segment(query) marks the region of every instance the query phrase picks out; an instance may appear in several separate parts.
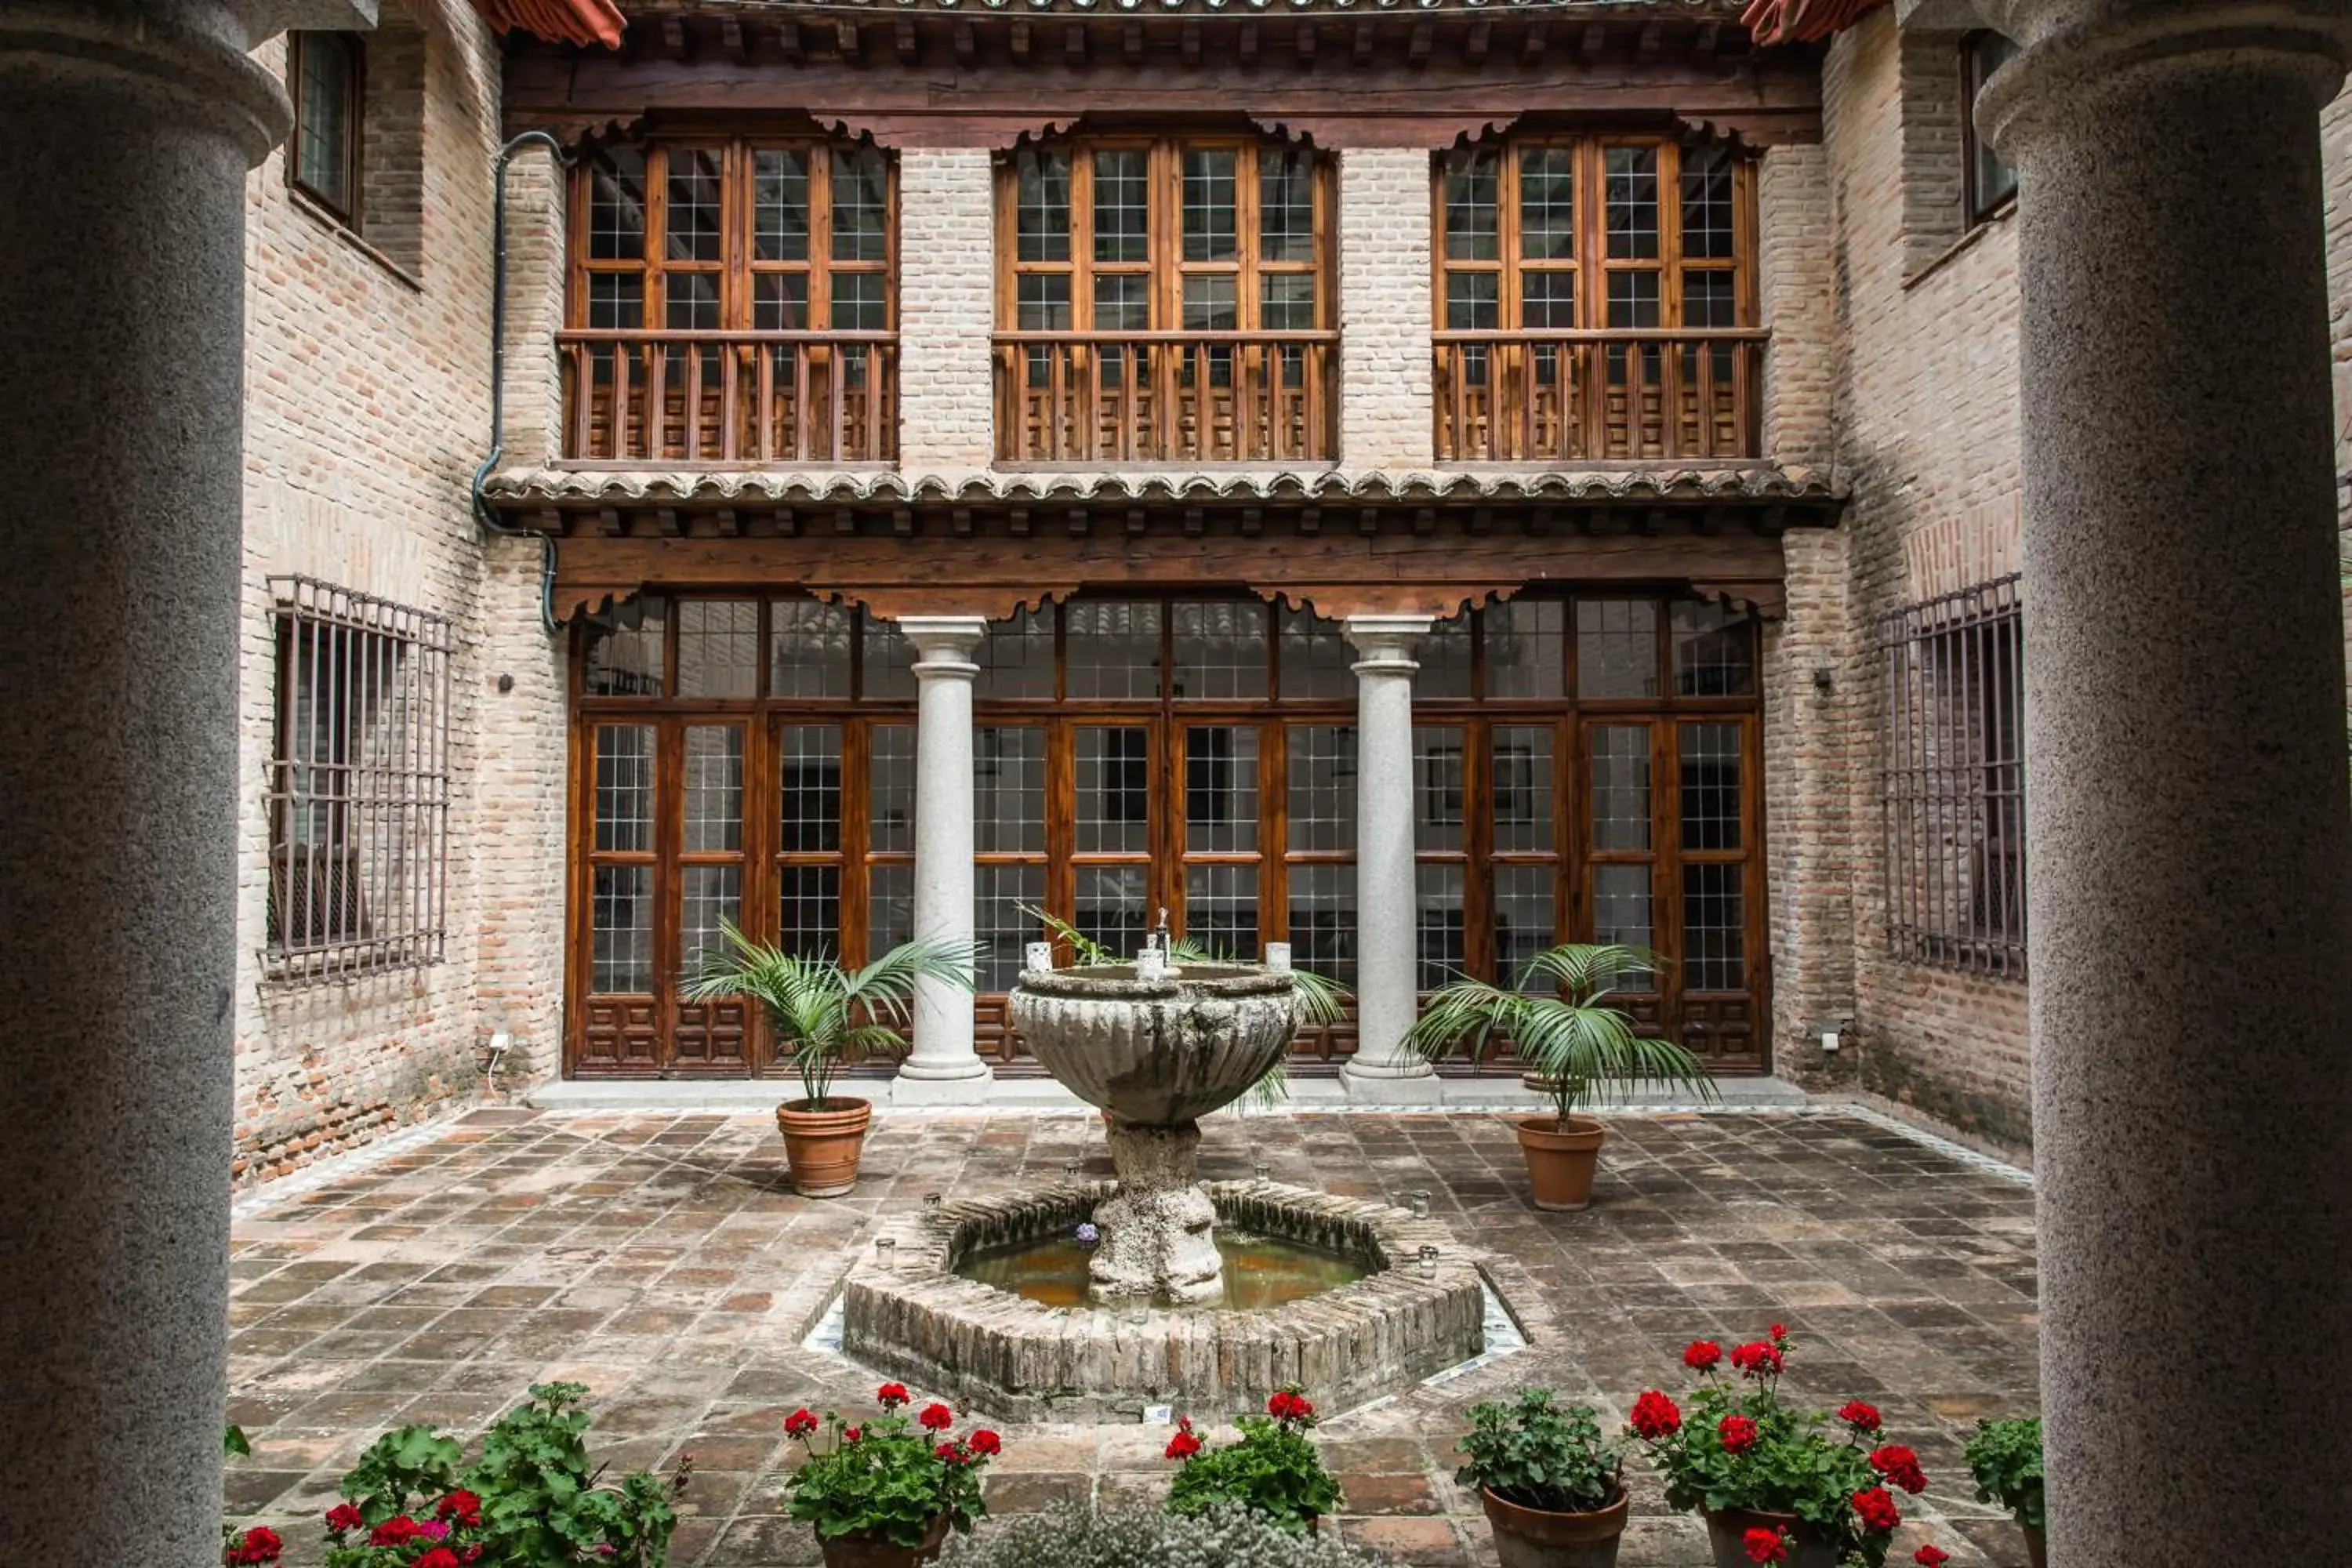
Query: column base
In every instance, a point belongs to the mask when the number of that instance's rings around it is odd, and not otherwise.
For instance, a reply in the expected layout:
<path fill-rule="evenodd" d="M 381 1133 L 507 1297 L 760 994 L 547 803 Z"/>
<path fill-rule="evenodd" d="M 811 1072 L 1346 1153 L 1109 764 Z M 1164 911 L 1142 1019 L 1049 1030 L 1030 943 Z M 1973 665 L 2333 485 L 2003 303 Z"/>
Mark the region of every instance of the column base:
<path fill-rule="evenodd" d="M 1426 1062 L 1407 1063 L 1393 1068 L 1380 1065 L 1359 1068 L 1352 1059 L 1341 1065 L 1339 1077 L 1343 1089 L 1349 1100 L 1371 1104 L 1437 1105 L 1444 1100 L 1443 1082 Z"/>
<path fill-rule="evenodd" d="M 987 1064 L 976 1060 L 969 1064 L 955 1064 L 951 1069 L 920 1070 L 913 1063 L 904 1064 L 890 1083 L 889 1099 L 893 1105 L 978 1105 L 985 1102 L 994 1075 Z"/>

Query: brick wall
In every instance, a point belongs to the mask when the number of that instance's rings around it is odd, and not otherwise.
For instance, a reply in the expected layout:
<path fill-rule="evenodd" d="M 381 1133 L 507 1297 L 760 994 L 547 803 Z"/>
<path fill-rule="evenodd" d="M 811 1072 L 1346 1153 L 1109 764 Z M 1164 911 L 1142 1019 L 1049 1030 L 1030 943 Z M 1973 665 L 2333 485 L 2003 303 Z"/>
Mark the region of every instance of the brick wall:
<path fill-rule="evenodd" d="M 1339 291 L 1341 347 L 1340 459 L 1350 469 L 1427 470 L 1433 463 L 1432 390 L 1432 154 L 1424 149 L 1349 148 L 1339 154 Z"/>
<path fill-rule="evenodd" d="M 953 481 L 986 468 L 993 454 L 991 336 L 994 321 L 993 172 L 989 153 L 975 149 L 907 149 L 899 156 L 902 268 L 900 286 L 902 469 L 912 478 L 937 475 Z"/>
<path fill-rule="evenodd" d="M 561 841 L 545 831 L 545 814 L 562 809 L 561 702 L 545 637 L 536 636 L 536 546 L 516 545 L 487 583 L 467 487 L 487 444 L 492 155 L 497 145 L 498 52 L 465 0 L 386 0 L 371 69 L 413 54 L 415 165 L 376 171 L 365 189 L 381 215 L 404 179 L 414 181 L 414 233 L 371 228 L 363 243 L 289 193 L 280 152 L 248 179 L 246 550 L 241 768 L 236 1173 L 244 1180 L 286 1170 L 446 1107 L 475 1091 L 479 1047 L 492 1026 L 520 1028 L 534 1049 L 553 1040 L 549 1016 L 561 968 L 549 966 L 562 916 Z M 458 627 L 452 687 L 446 960 L 432 968 L 294 988 L 265 980 L 269 819 L 265 795 L 273 740 L 276 661 L 267 578 L 292 572 L 453 616 Z M 257 57 L 282 70 L 282 40 Z M 517 676 L 511 693 L 495 693 L 501 669 Z M 517 768 L 498 767 L 517 749 L 530 753 Z"/>

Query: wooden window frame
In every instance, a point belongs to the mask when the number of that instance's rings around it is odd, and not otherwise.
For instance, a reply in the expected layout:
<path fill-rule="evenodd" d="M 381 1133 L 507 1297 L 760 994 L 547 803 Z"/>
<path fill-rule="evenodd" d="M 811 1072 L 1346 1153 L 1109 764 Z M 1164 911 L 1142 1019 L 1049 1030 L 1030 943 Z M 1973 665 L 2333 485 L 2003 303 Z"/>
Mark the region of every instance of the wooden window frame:
<path fill-rule="evenodd" d="M 1984 143 L 1975 115 L 1976 98 L 1999 64 L 1989 68 L 1985 64 L 1989 40 L 2006 45 L 2011 57 L 2018 46 L 1993 29 L 1976 29 L 1962 36 L 1958 46 L 1963 188 L 1963 216 L 1966 227 L 1974 227 L 2000 215 L 2017 201 L 2017 174 L 2004 159 L 2001 165 L 2009 170 L 2008 188 L 1990 195 L 1981 188 L 1984 157 L 1994 151 Z"/>
<path fill-rule="evenodd" d="M 362 36 L 347 32 L 331 32 L 348 52 L 348 63 L 342 73 L 347 136 L 340 155 L 349 202 L 338 202 L 303 177 L 310 151 L 302 116 L 303 97 L 315 56 L 308 42 L 320 33 L 297 29 L 288 34 L 288 89 L 295 110 L 285 155 L 285 172 L 289 184 L 354 232 L 359 231 L 362 216 L 365 121 L 366 41 Z"/>

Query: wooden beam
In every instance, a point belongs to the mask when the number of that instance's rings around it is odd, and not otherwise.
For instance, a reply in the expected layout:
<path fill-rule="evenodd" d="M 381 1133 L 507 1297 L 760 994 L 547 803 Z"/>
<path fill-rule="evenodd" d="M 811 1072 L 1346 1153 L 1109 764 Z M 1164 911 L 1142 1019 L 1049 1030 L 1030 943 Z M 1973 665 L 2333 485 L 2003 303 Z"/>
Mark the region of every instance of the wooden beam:
<path fill-rule="evenodd" d="M 837 52 L 845 61 L 861 62 L 863 54 L 862 39 L 857 24 L 846 18 L 837 18 L 835 24 L 835 40 Z"/>
<path fill-rule="evenodd" d="M 805 55 L 801 37 L 800 25 L 796 19 L 786 19 L 780 24 L 776 30 L 779 51 L 789 65 L 798 68 L 805 64 Z"/>
<path fill-rule="evenodd" d="M 662 52 L 667 58 L 691 64 L 693 57 L 692 46 L 686 33 L 682 18 L 674 16 L 663 18 L 658 31 Z"/>
<path fill-rule="evenodd" d="M 919 39 L 912 17 L 903 16 L 896 18 L 893 31 L 895 50 L 901 64 L 913 67 L 918 61 L 919 57 Z"/>
<path fill-rule="evenodd" d="M 1424 16 L 1416 21 L 1410 32 L 1408 48 L 1408 62 L 1416 68 L 1425 65 L 1430 56 L 1433 40 L 1432 23 Z"/>
<path fill-rule="evenodd" d="M 1663 36 L 1663 24 L 1654 18 L 1644 26 L 1639 37 L 1636 53 L 1644 58 L 1655 56 L 1658 52 Z"/>
<path fill-rule="evenodd" d="M 1608 28 L 1604 23 L 1595 21 L 1587 24 L 1581 38 L 1581 50 L 1588 57 L 1598 57 L 1606 47 Z"/>
<path fill-rule="evenodd" d="M 1522 41 L 1521 56 L 1525 62 L 1532 64 L 1539 60 L 1547 46 L 1549 31 L 1549 22 L 1539 18 L 1530 22 Z"/>
<path fill-rule="evenodd" d="M 1027 20 L 1016 18 L 1012 24 L 1008 33 L 1008 42 L 1013 58 L 1017 61 L 1025 63 L 1029 59 L 1032 42 L 1031 28 Z"/>
<path fill-rule="evenodd" d="M 1259 23 L 1254 16 L 1243 20 L 1238 37 L 1238 58 L 1244 68 L 1255 67 L 1258 60 L 1260 44 Z"/>
<path fill-rule="evenodd" d="M 902 537 L 911 537 L 915 531 L 915 518 L 912 509 L 903 505 L 893 508 L 891 514 L 893 531 Z"/>
<path fill-rule="evenodd" d="M 1123 58 L 1129 67 L 1139 67 L 1144 61 L 1145 33 L 1142 23 L 1136 19 L 1129 19 L 1121 29 L 1121 43 Z"/>
<path fill-rule="evenodd" d="M 1297 59 L 1302 67 L 1312 66 L 1317 46 L 1317 25 L 1311 21 L 1301 21 L 1298 26 L 1294 47 Z"/>
<path fill-rule="evenodd" d="M 750 43 L 741 21 L 732 16 L 722 20 L 720 26 L 721 42 L 729 57 L 739 64 L 748 64 L 751 57 Z"/>
<path fill-rule="evenodd" d="M 1073 67 L 1083 67 L 1087 57 L 1087 28 L 1080 22 L 1073 21 L 1065 25 L 1065 56 Z"/>
<path fill-rule="evenodd" d="M 857 532 L 856 513 L 846 506 L 834 509 L 834 530 L 836 535 L 850 536 Z"/>
<path fill-rule="evenodd" d="M 1367 67 L 1371 63 L 1376 36 L 1374 24 L 1369 18 L 1360 18 L 1355 25 L 1353 36 L 1353 62 L 1360 67 Z"/>
<path fill-rule="evenodd" d="M 973 531 L 973 515 L 971 508 L 959 506 L 951 509 L 950 513 L 951 532 L 958 537 L 971 537 Z"/>
<path fill-rule="evenodd" d="M 1186 67 L 1196 68 L 1202 64 L 1202 55 L 1201 25 L 1197 19 L 1187 18 L 1181 26 L 1180 34 L 1181 56 Z"/>
<path fill-rule="evenodd" d="M 1148 525 L 1148 515 L 1146 510 L 1140 507 L 1131 507 L 1125 510 L 1124 523 L 1127 533 L 1130 536 L 1141 535 L 1146 531 Z"/>
<path fill-rule="evenodd" d="M 968 70 L 977 63 L 976 35 L 970 18 L 959 16 L 952 26 L 952 47 L 958 63 Z"/>
<path fill-rule="evenodd" d="M 1713 19 L 1701 24 L 1694 37 L 1690 52 L 1693 59 L 1701 62 L 1712 61 L 1717 54 L 1720 24 Z"/>
<path fill-rule="evenodd" d="M 1465 40 L 1464 56 L 1466 62 L 1474 67 L 1482 65 L 1487 55 L 1490 42 L 1491 20 L 1485 16 L 1480 16 L 1472 25 Z"/>

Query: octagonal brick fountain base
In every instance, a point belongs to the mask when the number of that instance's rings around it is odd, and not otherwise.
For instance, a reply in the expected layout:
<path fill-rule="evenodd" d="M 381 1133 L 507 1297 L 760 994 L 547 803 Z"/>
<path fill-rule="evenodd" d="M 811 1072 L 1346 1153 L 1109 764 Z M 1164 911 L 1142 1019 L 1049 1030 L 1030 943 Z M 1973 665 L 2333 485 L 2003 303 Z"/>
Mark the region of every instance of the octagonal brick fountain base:
<path fill-rule="evenodd" d="M 1479 1272 L 1444 1226 L 1386 1205 L 1264 1182 L 1202 1184 L 1219 1225 L 1339 1256 L 1363 1269 L 1361 1278 L 1264 1310 L 1230 1310 L 1210 1305 L 1053 1307 L 965 1275 L 974 1259 L 1029 1242 L 1066 1238 L 1113 1192 L 1109 1184 L 1084 1184 L 955 1201 L 887 1224 L 844 1285 L 843 1351 L 860 1362 L 1009 1420 L 1133 1418 L 1154 1404 L 1216 1416 L 1259 1406 L 1273 1391 L 1295 1382 L 1333 1412 L 1402 1389 L 1483 1352 L 1485 1298 Z M 1436 1249 L 1425 1268 L 1422 1248 Z"/>

